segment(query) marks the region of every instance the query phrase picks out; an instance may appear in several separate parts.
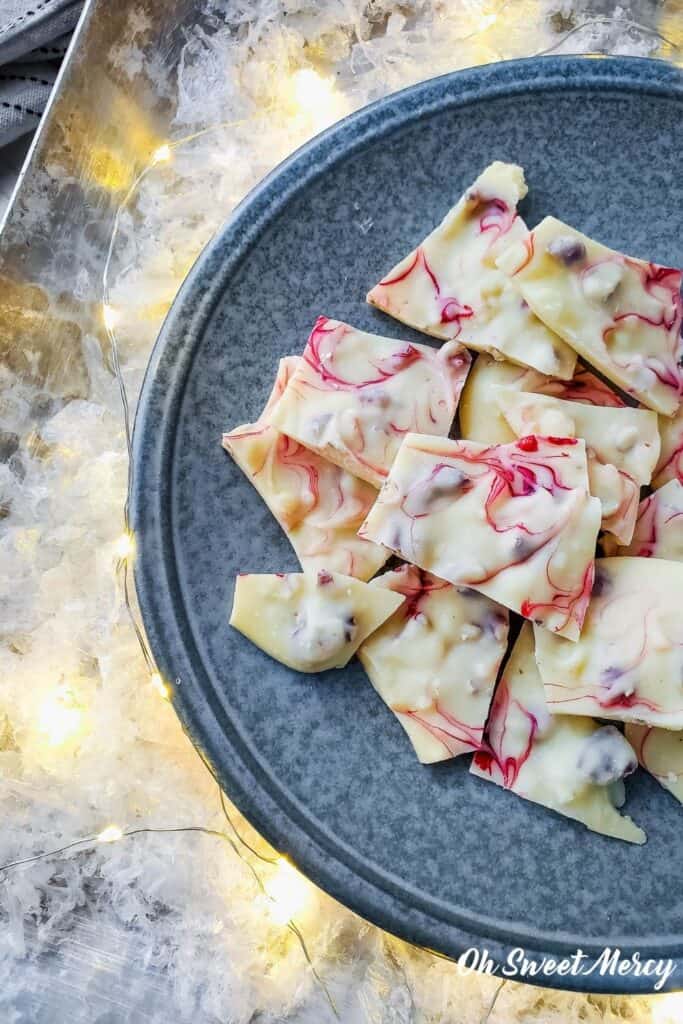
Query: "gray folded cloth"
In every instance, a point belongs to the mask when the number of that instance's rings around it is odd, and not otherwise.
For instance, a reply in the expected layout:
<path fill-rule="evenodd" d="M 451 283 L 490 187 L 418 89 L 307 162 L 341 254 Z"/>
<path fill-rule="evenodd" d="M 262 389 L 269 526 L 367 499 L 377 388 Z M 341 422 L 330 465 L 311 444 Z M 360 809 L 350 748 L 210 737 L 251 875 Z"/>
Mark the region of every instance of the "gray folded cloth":
<path fill-rule="evenodd" d="M 0 146 L 6 145 L 22 135 L 35 130 L 46 107 L 58 70 L 58 65 L 47 63 L 17 63 L 0 66 Z"/>
<path fill-rule="evenodd" d="M 0 4 L 0 64 L 8 63 L 72 31 L 76 24 L 82 7 L 82 0 L 3 0 Z"/>
<path fill-rule="evenodd" d="M 73 33 L 68 33 L 33 49 L 24 55 L 15 57 L 14 63 L 29 63 L 51 61 L 56 61 L 58 64 L 64 56 L 67 50 Z"/>
<path fill-rule="evenodd" d="M 35 130 L 45 109 L 59 69 L 59 63 L 67 48 L 71 32 L 79 17 L 83 0 L 0 0 L 0 148 L 20 137 Z"/>

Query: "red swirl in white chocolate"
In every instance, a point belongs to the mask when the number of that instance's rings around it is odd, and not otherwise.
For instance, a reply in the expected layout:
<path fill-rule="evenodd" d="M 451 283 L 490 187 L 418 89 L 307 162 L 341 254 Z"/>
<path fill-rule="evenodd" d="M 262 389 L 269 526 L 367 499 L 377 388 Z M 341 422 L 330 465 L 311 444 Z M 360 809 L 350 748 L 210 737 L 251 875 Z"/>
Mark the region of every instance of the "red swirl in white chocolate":
<path fill-rule="evenodd" d="M 659 454 L 660 445 L 656 415 L 653 411 L 625 407 L 615 408 L 588 405 L 581 402 L 571 402 L 551 396 L 519 391 L 513 388 L 500 387 L 496 393 L 497 403 L 508 424 L 518 436 L 534 432 L 545 435 L 553 431 L 562 431 L 570 436 L 583 438 L 587 447 L 590 492 L 601 500 L 604 529 L 613 534 L 622 545 L 630 542 L 636 521 L 640 485 L 649 483 Z"/>
<path fill-rule="evenodd" d="M 498 776 L 497 781 L 506 788 L 513 788 L 519 777 L 520 772 L 531 755 L 535 738 L 538 732 L 539 725 L 537 716 L 517 700 L 511 698 L 506 679 L 502 677 L 498 687 L 492 705 L 486 743 L 482 747 L 475 755 L 476 767 L 492 776 Z M 519 717 L 514 739 L 511 738 L 507 726 L 508 718 L 513 708 L 517 711 Z"/>
<path fill-rule="evenodd" d="M 669 480 L 676 479 L 683 483 L 683 405 L 674 417 L 659 416 L 659 426 L 661 441 L 661 448 L 660 457 L 655 471 L 653 485 L 659 488 Z"/>
<path fill-rule="evenodd" d="M 563 381 L 550 378 L 537 386 L 521 387 L 520 390 L 528 390 L 566 400 L 579 402 L 600 407 L 621 407 L 625 406 L 624 400 L 604 382 L 587 368 L 582 366 L 578 366 L 572 379 L 568 381 Z"/>
<path fill-rule="evenodd" d="M 566 379 L 571 376 L 575 363 L 574 353 L 539 321 L 496 266 L 496 258 L 507 245 L 525 236 L 527 230 L 516 212 L 516 203 L 526 192 L 522 169 L 514 165 L 495 162 L 485 170 L 434 230 L 371 289 L 367 297 L 369 302 L 400 321 L 441 339 L 456 338 L 472 348 L 504 356 L 518 363 Z"/>
<path fill-rule="evenodd" d="M 642 722 L 674 729 L 683 728 L 683 613 L 677 596 L 683 589 L 683 565 L 668 560 L 627 557 L 616 557 L 597 560 L 595 585 L 581 636 L 576 643 L 570 645 L 542 630 L 536 630 L 536 656 L 545 687 L 546 700 L 554 713 L 588 715 L 633 722 Z"/>
<path fill-rule="evenodd" d="M 435 273 L 430 267 L 422 247 L 418 247 L 415 252 L 414 257 L 407 268 L 380 281 L 377 289 L 386 289 L 406 281 L 413 276 L 422 273 L 426 274 L 434 291 L 434 299 L 439 311 L 439 323 L 443 325 L 452 324 L 452 328 L 444 329 L 445 336 L 456 339 L 462 330 L 462 321 L 474 316 L 474 310 L 469 306 L 460 302 L 456 297 L 442 294 L 442 288 Z M 383 306 L 388 312 L 391 308 L 391 299 L 386 299 Z"/>
<path fill-rule="evenodd" d="M 412 259 L 405 269 L 396 274 L 392 274 L 379 282 L 378 288 L 388 288 L 405 281 L 414 274 L 422 271 L 427 274 L 434 290 L 434 296 L 441 311 L 440 324 L 454 323 L 453 333 L 449 332 L 450 337 L 458 337 L 462 327 L 462 320 L 471 318 L 474 314 L 472 307 L 461 302 L 455 297 L 443 294 L 443 289 L 436 274 L 429 264 L 422 246 L 418 246 Z M 480 234 L 491 231 L 492 235 L 487 244 L 489 248 L 504 234 L 508 232 L 518 215 L 502 199 L 496 198 L 485 199 L 480 196 L 473 197 L 470 192 L 467 197 L 471 204 L 479 207 L 480 215 L 478 221 Z M 389 311 L 391 307 L 391 299 L 385 301 L 385 308 Z"/>
<path fill-rule="evenodd" d="M 479 749 L 499 666 L 505 651 L 508 631 L 508 611 L 471 589 L 457 588 L 412 565 L 404 565 L 373 580 L 371 585 L 391 589 L 406 599 L 391 619 L 361 646 L 359 657 L 373 685 L 406 731 L 420 760 L 427 764 Z"/>
<path fill-rule="evenodd" d="M 374 360 L 369 358 L 368 363 L 376 373 L 368 379 L 348 380 L 338 375 L 334 370 L 335 350 L 343 341 L 344 336 L 353 332 L 352 327 L 321 315 L 317 320 L 308 340 L 302 358 L 312 369 L 319 378 L 324 391 L 331 386 L 336 390 L 345 390 L 354 391 L 382 384 L 424 357 L 422 352 L 415 346 L 409 343 L 391 352 L 388 356 Z M 310 387 L 317 386 L 311 382 Z"/>
<path fill-rule="evenodd" d="M 532 628 L 525 624 L 512 650 L 492 703 L 482 748 L 475 753 L 470 770 L 474 776 L 491 781 L 523 797 L 584 823 L 591 829 L 633 842 L 644 842 L 644 834 L 630 819 L 621 817 L 611 802 L 608 786 L 632 772 L 636 765 L 636 757 L 630 745 L 614 727 L 600 727 L 590 719 L 550 714 L 545 702 L 542 682 L 535 662 Z"/>
<path fill-rule="evenodd" d="M 547 217 L 522 241 L 514 241 L 496 260 L 538 317 L 608 378 L 654 411 L 670 416 L 676 412 L 683 395 L 683 339 L 681 335 L 683 309 L 680 291 L 683 278 L 682 271 L 621 254 L 591 239 L 553 217 Z"/>
<path fill-rule="evenodd" d="M 630 545 L 619 549 L 619 554 L 648 558 L 661 558 L 683 562 L 683 485 L 677 480 L 673 479 L 640 503 L 635 530 Z"/>
<path fill-rule="evenodd" d="M 613 316 L 613 324 L 603 329 L 603 340 L 606 346 L 610 347 L 613 335 L 619 325 L 627 321 L 636 321 L 661 330 L 665 340 L 658 355 L 647 355 L 642 362 L 653 373 L 660 383 L 673 391 L 679 401 L 683 393 L 683 374 L 681 370 L 681 344 L 680 340 L 682 321 L 681 287 L 683 280 L 683 273 L 675 269 L 642 262 L 625 257 L 623 262 L 641 277 L 643 291 L 651 297 L 660 309 L 659 313 L 653 316 L 634 309 L 619 309 Z M 613 353 L 614 363 L 628 373 L 633 361 L 620 359 Z"/>
<path fill-rule="evenodd" d="M 300 363 L 272 415 L 273 425 L 308 448 L 378 487 L 386 476 L 403 436 L 413 430 L 446 436 L 451 426 L 470 363 L 468 351 L 453 341 L 439 349 L 371 335 L 329 318 L 319 317 L 314 327 Z"/>
<path fill-rule="evenodd" d="M 297 358 L 282 359 L 272 394 L 262 414 L 256 422 L 235 429 L 223 437 L 223 444 L 266 502 L 290 540 L 303 567 L 313 569 L 322 567 L 363 579 L 371 577 L 389 556 L 385 550 L 357 536 L 357 531 L 376 498 L 376 492 L 372 487 L 275 429 L 270 422 L 270 416 L 299 362 Z"/>
<path fill-rule="evenodd" d="M 509 445 L 485 446 L 465 441 L 445 441 L 408 434 L 388 480 L 360 533 L 454 584 L 474 587 L 506 606 L 568 635 L 578 635 L 590 595 L 594 549 L 600 512 L 599 503 L 588 495 L 584 444 L 576 439 L 528 437 Z"/>

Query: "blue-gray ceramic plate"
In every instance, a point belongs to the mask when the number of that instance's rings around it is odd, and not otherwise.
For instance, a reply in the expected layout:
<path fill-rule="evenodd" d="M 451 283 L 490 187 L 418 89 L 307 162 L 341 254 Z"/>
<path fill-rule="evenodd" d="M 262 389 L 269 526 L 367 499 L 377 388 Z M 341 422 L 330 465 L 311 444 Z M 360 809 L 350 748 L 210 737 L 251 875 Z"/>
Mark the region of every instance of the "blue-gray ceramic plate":
<path fill-rule="evenodd" d="M 318 137 L 282 165 L 249 196 L 195 264 L 166 321 L 148 369 L 135 427 L 133 523 L 139 539 L 136 578 L 146 629 L 162 674 L 174 681 L 174 705 L 191 737 L 211 761 L 228 794 L 277 849 L 287 852 L 311 879 L 366 918 L 411 941 L 453 956 L 477 945 L 501 962 L 515 946 L 536 957 L 585 951 L 592 958 L 606 946 L 681 962 L 669 988 L 683 981 L 683 894 L 680 869 L 683 809 L 642 772 L 630 783 L 627 810 L 649 833 L 647 846 L 636 847 L 608 839 L 468 775 L 468 757 L 430 767 L 420 766 L 396 719 L 383 707 L 358 664 L 317 677 L 296 674 L 273 661 L 227 625 L 235 573 L 297 570 L 296 556 L 259 497 L 219 445 L 222 431 L 256 417 L 269 391 L 279 356 L 301 351 L 314 318 L 323 313 L 393 337 L 418 337 L 364 304 L 365 292 L 438 221 L 468 183 L 494 158 L 523 164 L 531 190 L 523 212 L 531 225 L 550 212 L 617 248 L 675 266 L 683 261 L 681 143 L 683 83 L 681 73 L 657 61 L 561 57 L 526 60 L 460 72 L 418 85 L 359 112 Z M 594 974 L 534 979 L 543 983 L 597 991 L 648 991 L 654 977 Z"/>

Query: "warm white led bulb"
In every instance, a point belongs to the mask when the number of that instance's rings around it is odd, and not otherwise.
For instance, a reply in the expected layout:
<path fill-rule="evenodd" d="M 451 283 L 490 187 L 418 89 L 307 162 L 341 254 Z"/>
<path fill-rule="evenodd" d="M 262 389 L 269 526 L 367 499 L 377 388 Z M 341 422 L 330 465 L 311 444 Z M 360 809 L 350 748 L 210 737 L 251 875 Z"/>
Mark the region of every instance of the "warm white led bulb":
<path fill-rule="evenodd" d="M 105 326 L 108 330 L 113 330 L 120 320 L 120 313 L 111 304 L 104 302 L 102 308 L 102 315 Z"/>
<path fill-rule="evenodd" d="M 268 910 L 271 917 L 277 924 L 284 924 L 296 917 L 311 900 L 313 893 L 312 886 L 285 857 L 279 857 L 273 874 L 265 885 L 266 891 L 270 898 Z"/>
<path fill-rule="evenodd" d="M 654 997 L 651 1008 L 652 1012 L 652 1020 L 653 1024 L 679 1024 L 683 1019 L 683 993 L 672 993 Z"/>
<path fill-rule="evenodd" d="M 97 841 L 101 843 L 109 843 L 119 841 L 123 836 L 123 832 L 117 825 L 110 825 L 97 835 Z"/>
<path fill-rule="evenodd" d="M 318 130 L 334 122 L 348 112 L 348 104 L 337 88 L 333 79 L 324 76 L 312 68 L 301 68 L 291 75 L 291 94 L 295 108 L 299 113 L 307 115 L 310 119 L 314 128 Z"/>
<path fill-rule="evenodd" d="M 114 548 L 116 556 L 120 559 L 126 559 L 133 553 L 134 545 L 132 534 L 125 532 L 116 540 Z"/>
<path fill-rule="evenodd" d="M 38 726 L 40 733 L 44 735 L 49 746 L 56 747 L 62 745 L 75 737 L 81 729 L 83 722 L 83 710 L 76 704 L 73 694 L 67 686 L 61 684 L 39 704 L 38 714 Z"/>
<path fill-rule="evenodd" d="M 169 144 L 163 144 L 154 151 L 152 158 L 152 163 L 157 164 L 163 162 L 167 162 L 171 159 L 172 151 Z"/>
<path fill-rule="evenodd" d="M 154 690 L 164 699 L 169 699 L 169 689 L 164 683 L 160 673 L 158 672 L 153 672 L 150 678 L 150 683 Z"/>

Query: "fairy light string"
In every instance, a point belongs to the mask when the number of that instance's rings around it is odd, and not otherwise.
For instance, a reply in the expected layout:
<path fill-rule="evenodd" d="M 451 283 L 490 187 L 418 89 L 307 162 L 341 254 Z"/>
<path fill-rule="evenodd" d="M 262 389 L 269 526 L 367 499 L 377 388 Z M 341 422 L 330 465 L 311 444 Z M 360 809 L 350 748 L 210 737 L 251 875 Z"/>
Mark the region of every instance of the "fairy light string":
<path fill-rule="evenodd" d="M 219 839 L 228 844 L 234 853 L 248 868 L 261 894 L 273 908 L 272 916 L 277 924 L 282 924 L 297 940 L 313 977 L 323 993 L 336 1019 L 340 1018 L 335 1002 L 327 985 L 312 961 L 303 933 L 289 912 L 291 901 L 287 902 L 287 893 L 274 890 L 273 882 L 266 884 L 252 863 L 241 851 L 235 839 L 223 831 L 205 826 L 154 827 L 148 826 L 125 830 L 115 825 L 108 825 L 100 833 L 76 840 L 54 849 L 6 863 L 0 866 L 0 877 L 17 868 L 49 860 L 68 852 L 80 854 L 90 852 L 98 845 L 104 845 L 144 835 L 196 833 Z M 278 873 L 283 876 L 285 885 L 289 885 L 291 872 L 304 882 L 294 867 L 283 857 L 268 858 L 255 851 L 238 832 L 228 813 L 223 794 L 219 787 L 221 806 L 225 816 L 238 841 L 262 861 L 275 866 L 276 872 L 274 876 L 277 885 Z M 283 903 L 287 912 L 282 916 L 279 909 Z"/>
<path fill-rule="evenodd" d="M 203 826 L 165 827 L 143 827 L 125 831 L 112 824 L 95 836 L 88 836 L 57 848 L 0 866 L 0 876 L 14 868 L 44 861 L 68 852 L 84 853 L 97 846 L 147 834 L 198 833 L 222 839 L 248 868 L 261 894 L 273 908 L 272 917 L 295 937 L 315 981 L 324 995 L 335 1018 L 340 1019 L 335 1002 L 327 985 L 313 963 L 303 932 L 292 916 L 297 906 L 304 902 L 308 884 L 284 856 L 266 856 L 256 850 L 241 834 L 229 813 L 225 798 L 215 772 L 202 752 L 193 747 L 217 784 L 221 810 L 232 834 Z M 175 151 L 202 137 L 235 127 L 244 122 L 232 121 L 219 123 L 160 145 L 152 154 L 150 161 L 136 176 L 115 212 L 102 275 L 102 321 L 109 345 L 109 358 L 120 396 L 128 464 L 126 494 L 123 511 L 124 531 L 114 544 L 115 570 L 121 585 L 124 604 L 150 677 L 150 684 L 162 699 L 170 699 L 170 690 L 159 672 L 135 610 L 131 592 L 129 567 L 135 551 L 135 540 L 130 521 L 130 498 L 134 482 L 133 431 L 129 398 L 122 370 L 116 328 L 122 316 L 110 301 L 110 271 L 123 216 L 131 205 L 143 181 L 154 168 L 171 160 Z M 273 868 L 272 879 L 266 882 L 245 852 Z M 290 896 L 294 887 L 295 899 Z"/>
<path fill-rule="evenodd" d="M 127 489 L 123 512 L 124 531 L 115 546 L 117 574 L 121 583 L 125 608 L 132 625 L 154 688 L 163 698 L 170 699 L 169 686 L 165 683 L 157 668 L 131 597 L 129 567 L 136 545 L 130 522 L 130 498 L 134 483 L 133 432 L 128 395 L 121 365 L 116 327 L 121 315 L 111 302 L 110 272 L 123 215 L 131 205 L 141 185 L 149 173 L 160 164 L 171 162 L 174 152 L 200 138 L 240 125 L 241 121 L 220 123 L 163 144 L 155 150 L 150 161 L 135 178 L 116 211 L 102 274 L 102 319 L 109 345 L 109 357 L 120 395 L 128 460 Z M 307 885 L 286 858 L 265 856 L 245 840 L 230 816 L 223 793 L 214 770 L 201 750 L 196 750 L 218 787 L 221 809 L 234 837 L 198 827 L 149 831 L 203 831 L 210 835 L 219 835 L 228 842 L 234 852 L 248 867 L 262 895 L 274 905 L 276 922 L 281 924 L 295 936 L 315 980 L 322 990 L 336 1018 L 340 1018 L 335 1003 L 326 984 L 313 964 L 304 935 L 289 910 L 297 900 L 292 901 L 289 894 L 295 885 Z M 273 881 L 265 882 L 243 849 L 263 863 L 274 867 L 274 881 L 279 890 L 278 895 L 273 896 Z M 121 833 L 121 839 L 141 833 L 144 829 Z M 284 905 L 286 912 L 276 909 Z M 304 895 L 300 889 L 298 899 Z"/>
<path fill-rule="evenodd" d="M 228 844 L 236 855 L 247 865 L 261 893 L 273 906 L 277 912 L 280 902 L 280 897 L 273 893 L 273 886 L 265 884 L 253 865 L 242 855 L 232 837 L 220 830 L 202 826 L 155 827 L 148 826 L 124 830 L 115 825 L 109 825 L 98 834 L 73 841 L 60 847 L 31 856 L 6 863 L 0 867 L 0 876 L 13 869 L 48 860 L 71 851 L 80 853 L 91 852 L 96 845 L 113 843 L 143 835 L 164 834 L 185 834 L 194 833 L 220 839 Z M 339 1015 L 328 987 L 316 969 L 309 954 L 303 934 L 291 916 L 287 915 L 281 922 L 297 939 L 308 964 L 316 981 L 323 991 L 335 1015 L 339 1020 Z M 286 878 L 289 872 L 296 872 L 285 858 L 279 857 L 274 859 L 268 859 Z"/>
<path fill-rule="evenodd" d="M 0 875 L 4 874 L 15 868 L 51 859 L 69 851 L 88 852 L 98 844 L 107 844 L 117 842 L 123 839 L 146 834 L 189 833 L 194 832 L 216 837 L 220 837 L 232 845 L 232 840 L 227 834 L 207 827 L 198 826 L 158 827 L 141 827 L 136 829 L 124 830 L 115 825 L 109 825 L 96 835 L 92 835 L 76 840 L 57 848 L 24 858 L 6 863 L 0 867 Z"/>
<path fill-rule="evenodd" d="M 557 41 L 550 46 L 539 51 L 533 55 L 539 57 L 553 54 L 570 39 L 591 28 L 609 28 L 617 24 L 622 28 L 626 28 L 634 32 L 642 33 L 642 35 L 653 40 L 658 40 L 660 45 L 671 50 L 671 59 L 675 64 L 681 60 L 681 48 L 677 43 L 660 32 L 658 30 L 629 19 L 616 19 L 603 15 L 590 16 L 585 20 L 573 26 Z"/>
<path fill-rule="evenodd" d="M 499 998 L 500 994 L 507 983 L 507 979 L 503 978 L 500 981 L 494 993 L 488 1008 L 480 1023 L 481 1024 L 489 1024 L 490 1020 Z"/>
<path fill-rule="evenodd" d="M 114 545 L 115 571 L 120 583 L 125 607 L 148 671 L 150 685 L 161 699 L 170 700 L 171 688 L 159 672 L 136 612 L 131 592 L 129 568 L 135 551 L 135 538 L 131 529 L 129 510 L 134 479 L 133 432 L 129 399 L 122 370 L 116 329 L 122 314 L 111 302 L 110 273 L 123 216 L 132 204 L 143 182 L 154 169 L 171 162 L 176 151 L 201 138 L 240 126 L 246 122 L 239 120 L 218 123 L 159 145 L 152 153 L 148 162 L 136 176 L 115 211 L 101 279 L 103 327 L 108 341 L 110 365 L 116 380 L 120 397 L 128 462 L 126 495 L 123 510 L 123 532 Z M 289 882 L 298 877 L 302 885 L 309 885 L 285 857 L 262 854 L 243 837 L 232 818 L 215 771 L 202 751 L 192 746 L 217 785 L 221 811 L 230 832 L 205 826 L 145 827 L 125 830 L 116 825 L 109 825 L 101 831 L 47 851 L 0 865 L 0 879 L 15 869 L 51 859 L 67 853 L 82 854 L 101 846 L 145 835 L 196 833 L 219 839 L 247 866 L 261 895 L 274 907 L 278 906 L 277 886 L 285 893 Z M 300 101 L 329 102 L 335 120 L 342 112 L 331 84 L 312 69 L 301 69 L 294 73 L 293 84 Z M 340 1019 L 334 999 L 311 959 L 304 936 L 285 900 L 280 900 L 282 907 L 275 915 L 276 922 L 282 924 L 296 939 L 314 979 L 324 995 L 335 1018 Z M 79 706 L 71 704 L 65 690 L 47 701 L 58 702 L 58 724 L 52 728 L 48 741 L 58 746 L 79 726 L 84 712 Z M 683 1012 L 683 996 L 674 994 L 656 997 L 652 1005 L 652 1020 L 657 1024 L 678 1020 Z M 609 18 L 594 17 L 572 27 L 553 46 L 535 55 L 552 52 L 573 36 L 589 27 L 608 24 Z M 658 32 L 629 22 L 629 26 L 640 29 L 670 48 L 676 60 L 681 48 Z M 480 1023 L 489 1024 L 499 997 L 507 981 L 502 978 Z M 264 881 L 251 858 L 272 869 L 272 882 Z M 485 30 L 495 27 L 501 12 L 509 5 L 505 1 L 494 15 L 490 15 Z M 405 987 L 410 990 L 404 970 Z M 483 35 L 481 27 L 474 35 Z M 449 959 L 430 950 L 441 959 Z"/>

